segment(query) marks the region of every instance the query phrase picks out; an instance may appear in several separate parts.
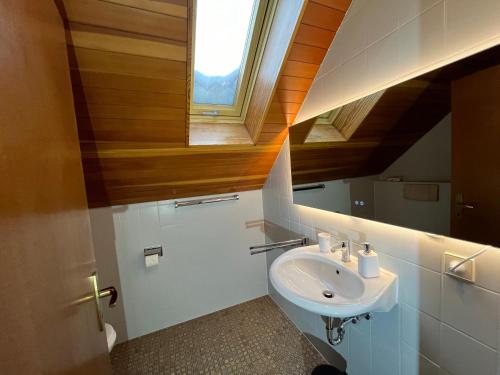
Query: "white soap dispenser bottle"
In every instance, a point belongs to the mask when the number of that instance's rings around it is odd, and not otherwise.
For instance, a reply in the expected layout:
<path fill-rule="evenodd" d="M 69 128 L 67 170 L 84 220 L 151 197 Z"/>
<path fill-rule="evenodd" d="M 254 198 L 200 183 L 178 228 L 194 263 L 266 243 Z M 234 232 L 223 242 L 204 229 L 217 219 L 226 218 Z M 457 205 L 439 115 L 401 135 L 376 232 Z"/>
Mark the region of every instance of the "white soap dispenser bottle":
<path fill-rule="evenodd" d="M 378 255 L 375 251 L 371 250 L 370 243 L 366 242 L 363 245 L 363 250 L 358 251 L 359 256 L 358 257 L 358 270 L 359 274 L 365 278 L 371 278 L 378 277 L 380 274 L 379 262 Z"/>

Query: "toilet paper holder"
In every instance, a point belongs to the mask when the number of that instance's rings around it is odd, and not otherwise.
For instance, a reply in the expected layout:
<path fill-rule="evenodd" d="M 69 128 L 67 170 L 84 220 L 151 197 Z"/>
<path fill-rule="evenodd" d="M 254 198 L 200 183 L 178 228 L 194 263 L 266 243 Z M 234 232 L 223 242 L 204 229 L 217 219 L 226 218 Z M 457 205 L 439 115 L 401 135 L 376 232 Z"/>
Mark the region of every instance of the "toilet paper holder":
<path fill-rule="evenodd" d="M 163 253 L 162 246 L 155 246 L 157 247 L 152 247 L 144 249 L 144 255 L 145 257 L 153 255 L 158 254 L 158 256 L 163 256 Z"/>

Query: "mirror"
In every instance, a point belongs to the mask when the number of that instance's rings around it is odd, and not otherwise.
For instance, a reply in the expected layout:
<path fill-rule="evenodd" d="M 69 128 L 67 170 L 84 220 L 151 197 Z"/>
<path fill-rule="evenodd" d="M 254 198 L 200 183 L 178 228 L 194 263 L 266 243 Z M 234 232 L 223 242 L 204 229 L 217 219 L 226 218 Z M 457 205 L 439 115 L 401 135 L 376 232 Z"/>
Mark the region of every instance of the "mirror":
<path fill-rule="evenodd" d="M 290 128 L 290 147 L 294 203 L 432 233 L 493 245 L 500 245 L 500 235 L 497 227 L 500 220 L 500 47 L 495 47 L 416 78 L 409 80 L 313 118 Z"/>

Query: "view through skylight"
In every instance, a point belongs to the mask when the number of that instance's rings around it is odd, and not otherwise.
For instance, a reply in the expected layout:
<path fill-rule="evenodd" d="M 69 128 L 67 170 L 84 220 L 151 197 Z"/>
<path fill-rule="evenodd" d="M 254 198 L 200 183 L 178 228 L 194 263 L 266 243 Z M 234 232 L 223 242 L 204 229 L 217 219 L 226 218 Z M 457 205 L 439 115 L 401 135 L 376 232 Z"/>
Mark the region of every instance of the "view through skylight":
<path fill-rule="evenodd" d="M 194 63 L 194 76 L 193 103 L 198 104 L 223 105 L 235 105 L 239 79 L 245 62 L 243 61 L 247 47 L 253 11 L 256 0 L 197 0 Z"/>

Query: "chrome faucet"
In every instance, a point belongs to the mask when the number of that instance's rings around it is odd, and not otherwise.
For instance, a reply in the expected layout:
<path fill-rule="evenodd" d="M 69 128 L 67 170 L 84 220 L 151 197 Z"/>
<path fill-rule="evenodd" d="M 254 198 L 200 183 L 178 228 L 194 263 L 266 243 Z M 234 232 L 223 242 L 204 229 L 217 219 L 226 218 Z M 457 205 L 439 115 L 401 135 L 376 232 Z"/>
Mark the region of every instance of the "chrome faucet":
<path fill-rule="evenodd" d="M 342 254 L 341 261 L 346 263 L 351 261 L 351 256 L 350 245 L 349 241 L 341 241 L 335 246 L 333 246 L 331 251 L 334 253 L 338 250 L 342 250 Z"/>

